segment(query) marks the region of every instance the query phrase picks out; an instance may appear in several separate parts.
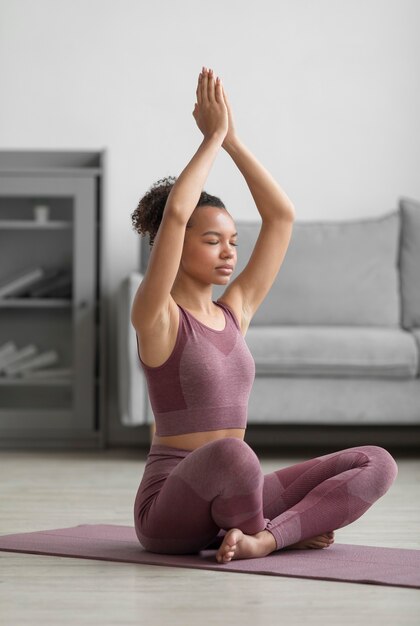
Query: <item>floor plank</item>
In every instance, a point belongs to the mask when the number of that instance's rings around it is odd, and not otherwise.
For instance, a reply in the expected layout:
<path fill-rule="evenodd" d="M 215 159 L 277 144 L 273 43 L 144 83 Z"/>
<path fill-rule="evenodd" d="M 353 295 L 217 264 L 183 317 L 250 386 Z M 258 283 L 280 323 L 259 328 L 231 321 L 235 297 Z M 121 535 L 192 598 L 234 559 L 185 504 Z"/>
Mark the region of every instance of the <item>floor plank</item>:
<path fill-rule="evenodd" d="M 253 626 L 318 624 L 335 626 L 363 624 L 386 626 L 419 626 L 420 596 L 419 590 L 326 581 L 129 564 L 0 552 L 0 622 L 6 626 L 87 624 L 92 625 L 169 624 L 173 626 L 200 623 L 204 626 L 215 624 Z M 133 524 L 132 511 L 135 494 L 143 473 L 147 451 L 117 448 L 98 451 L 0 451 L 0 534 L 31 531 L 90 523 Z M 420 459 L 413 453 L 392 453 L 399 466 L 398 477 L 391 489 L 354 523 L 335 532 L 335 542 L 420 549 Z M 322 454 L 309 450 L 283 454 L 258 452 L 264 474 Z"/>

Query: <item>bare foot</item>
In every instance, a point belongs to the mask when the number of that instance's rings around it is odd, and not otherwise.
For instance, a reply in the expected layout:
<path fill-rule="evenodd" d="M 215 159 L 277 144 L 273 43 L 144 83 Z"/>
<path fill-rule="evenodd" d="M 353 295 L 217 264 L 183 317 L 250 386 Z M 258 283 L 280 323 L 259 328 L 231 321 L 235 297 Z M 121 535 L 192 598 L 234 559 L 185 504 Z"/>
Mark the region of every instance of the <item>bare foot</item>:
<path fill-rule="evenodd" d="M 331 532 L 303 540 L 294 544 L 285 547 L 283 550 L 293 549 L 318 548 L 318 549 L 323 548 L 329 547 L 334 541 L 334 531 Z"/>
<path fill-rule="evenodd" d="M 237 528 L 233 528 L 227 532 L 216 554 L 216 560 L 221 563 L 226 563 L 232 560 L 248 558 L 255 558 L 267 556 L 276 549 L 276 543 L 273 535 L 269 531 L 264 530 L 254 535 L 247 535 Z M 334 541 L 334 531 L 301 541 L 283 548 L 283 550 L 292 549 L 317 548 L 322 548 L 329 547 Z"/>
<path fill-rule="evenodd" d="M 254 558 L 265 556 L 269 554 L 274 550 L 276 545 L 274 537 L 270 532 L 265 530 L 253 535 L 248 535 L 236 527 L 228 531 L 224 537 L 222 542 L 216 554 L 216 560 L 221 563 L 226 563 L 233 559 Z"/>

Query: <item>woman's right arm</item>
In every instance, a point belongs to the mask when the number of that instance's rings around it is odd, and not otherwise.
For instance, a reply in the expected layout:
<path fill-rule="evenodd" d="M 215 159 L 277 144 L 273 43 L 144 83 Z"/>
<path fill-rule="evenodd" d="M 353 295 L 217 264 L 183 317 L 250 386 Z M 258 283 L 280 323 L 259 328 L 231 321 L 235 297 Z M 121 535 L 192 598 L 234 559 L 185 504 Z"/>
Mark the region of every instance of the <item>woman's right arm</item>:
<path fill-rule="evenodd" d="M 131 312 L 131 321 L 135 328 L 149 327 L 153 325 L 164 316 L 164 321 L 168 319 L 170 293 L 178 271 L 182 254 L 185 236 L 186 225 L 200 197 L 202 189 L 212 165 L 224 139 L 221 135 L 215 135 L 204 139 L 193 157 L 177 179 L 168 196 L 161 221 L 152 246 L 147 268 L 143 279 L 135 295 Z"/>
<path fill-rule="evenodd" d="M 135 295 L 131 312 L 131 321 L 135 328 L 153 328 L 160 322 L 165 326 L 169 317 L 170 293 L 179 269 L 184 242 L 186 225 L 198 202 L 204 185 L 216 156 L 226 136 L 228 120 L 226 106 L 220 98 L 221 88 L 212 81 L 206 79 L 204 85 L 201 79 L 197 91 L 198 108 L 193 113 L 204 136 L 203 140 L 193 157 L 178 177 L 167 198 L 161 222 L 154 240 L 145 275 Z"/>
<path fill-rule="evenodd" d="M 131 322 L 138 329 L 154 327 L 158 321 L 166 323 L 169 317 L 170 293 L 179 268 L 185 237 L 186 224 L 198 202 L 206 179 L 217 154 L 221 147 L 224 137 L 217 135 L 204 139 L 193 157 L 177 179 L 168 196 L 161 221 L 152 246 L 147 268 L 143 279 L 135 295 L 131 312 Z"/>

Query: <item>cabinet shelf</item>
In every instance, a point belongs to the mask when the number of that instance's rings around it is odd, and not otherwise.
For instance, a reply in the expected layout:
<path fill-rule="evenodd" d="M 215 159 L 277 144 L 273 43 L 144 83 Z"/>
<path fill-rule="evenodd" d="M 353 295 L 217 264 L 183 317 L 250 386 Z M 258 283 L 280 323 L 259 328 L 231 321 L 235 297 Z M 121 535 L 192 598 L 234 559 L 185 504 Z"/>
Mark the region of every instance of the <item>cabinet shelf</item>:
<path fill-rule="evenodd" d="M 0 376 L 0 386 L 71 386 L 73 383 L 73 377 L 60 378 L 42 379 L 37 378 L 35 379 L 29 377 L 29 376 L 20 378 L 14 377 Z"/>
<path fill-rule="evenodd" d="M 92 442 L 94 434 L 102 434 L 101 420 L 104 366 L 101 347 L 102 310 L 100 261 L 101 209 L 103 186 L 104 151 L 16 151 L 0 151 L 0 284 L 3 288 L 0 298 L 0 346 L 11 369 L 3 368 L 0 374 L 0 448 L 7 447 L 8 432 L 11 440 L 33 441 L 35 447 L 44 444 L 46 435 L 55 441 L 71 439 L 76 431 Z M 13 356 L 18 357 L 22 350 L 18 364 L 27 364 L 20 373 L 13 365 Z M 20 285 L 13 294 L 12 285 Z M 15 344 L 13 353 L 7 344 Z"/>
<path fill-rule="evenodd" d="M 31 298 L 0 298 L 0 308 L 32 308 L 30 307 L 39 308 L 69 308 L 72 306 L 73 300 L 65 299 L 41 298 Z"/>
<path fill-rule="evenodd" d="M 73 223 L 69 221 L 64 221 L 52 220 L 44 222 L 38 222 L 34 220 L 6 220 L 2 219 L 4 220 L 0 220 L 0 229 L 14 230 L 15 229 L 32 229 L 36 230 L 55 229 L 73 229 Z"/>
<path fill-rule="evenodd" d="M 67 409 L 63 410 L 55 409 L 48 409 L 37 410 L 33 409 L 29 410 L 15 409 L 2 410 L 0 407 L 0 421 L 1 425 L 6 427 L 10 424 L 14 424 L 16 428 L 18 418 L 24 418 L 27 423 L 33 425 L 33 421 L 36 421 L 37 419 L 45 421 L 46 418 L 52 421 L 55 425 L 59 425 L 62 420 L 71 421 L 72 417 L 72 411 Z"/>

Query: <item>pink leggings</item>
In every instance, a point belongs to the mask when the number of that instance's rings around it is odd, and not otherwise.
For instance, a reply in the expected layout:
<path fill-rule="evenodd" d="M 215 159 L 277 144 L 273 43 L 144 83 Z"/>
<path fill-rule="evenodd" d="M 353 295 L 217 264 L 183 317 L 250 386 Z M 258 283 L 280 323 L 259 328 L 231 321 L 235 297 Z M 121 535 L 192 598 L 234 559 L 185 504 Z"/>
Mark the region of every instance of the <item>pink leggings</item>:
<path fill-rule="evenodd" d="M 386 449 L 374 445 L 358 446 L 317 457 L 264 475 L 257 455 L 245 441 L 231 436 L 210 442 L 192 451 L 160 445 L 152 445 L 148 454 L 144 473 L 136 495 L 134 507 L 134 520 L 137 537 L 145 550 L 157 553 L 176 554 L 191 554 L 221 546 L 224 534 L 231 528 L 240 528 L 244 533 L 252 535 L 266 529 L 273 534 L 278 550 L 302 540 L 344 527 L 357 519 L 391 487 L 399 471 L 394 459 Z"/>

